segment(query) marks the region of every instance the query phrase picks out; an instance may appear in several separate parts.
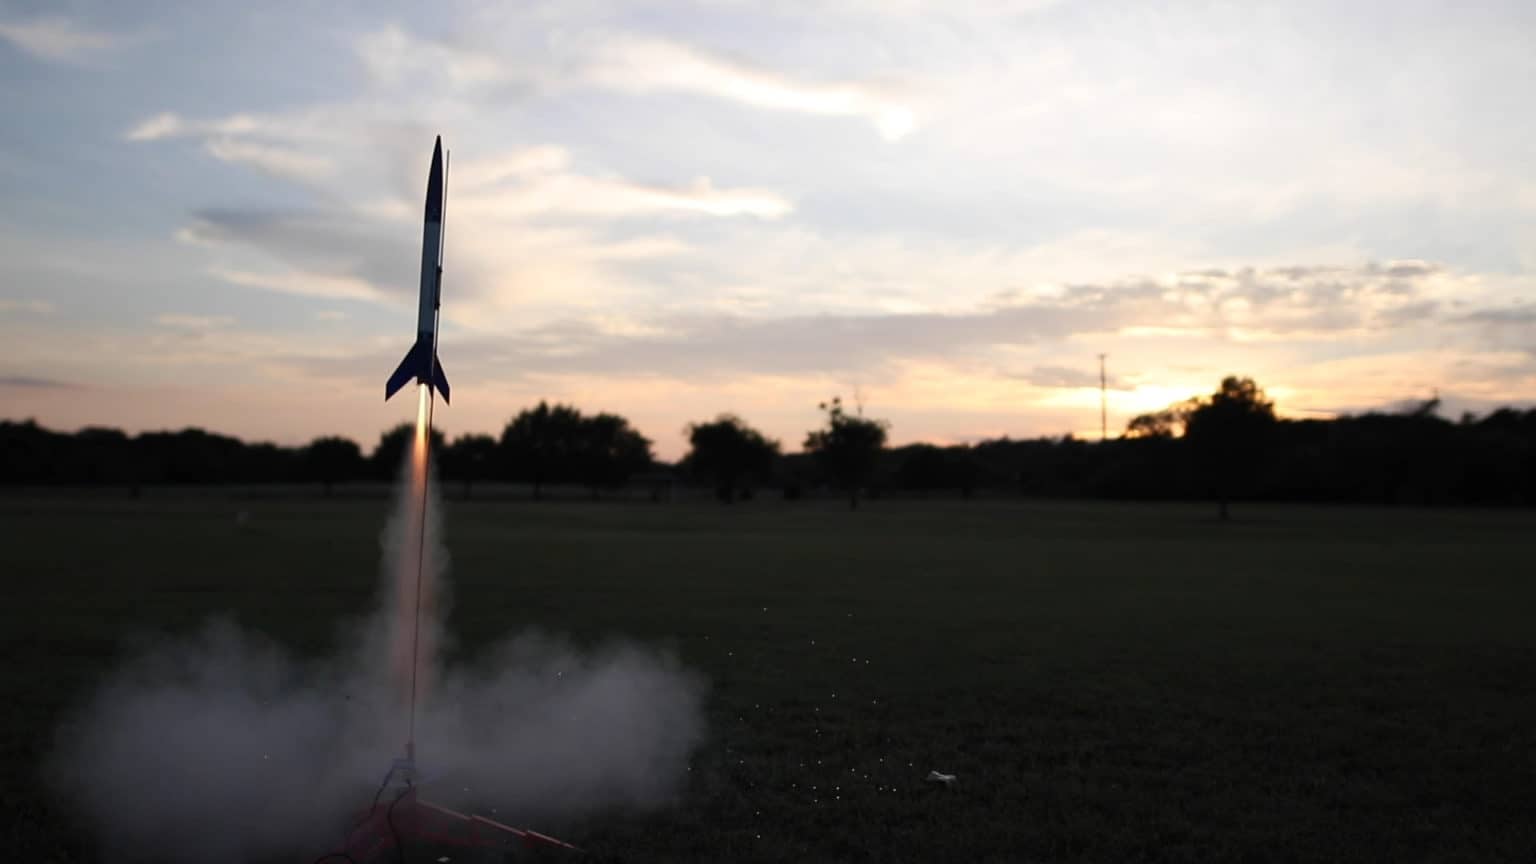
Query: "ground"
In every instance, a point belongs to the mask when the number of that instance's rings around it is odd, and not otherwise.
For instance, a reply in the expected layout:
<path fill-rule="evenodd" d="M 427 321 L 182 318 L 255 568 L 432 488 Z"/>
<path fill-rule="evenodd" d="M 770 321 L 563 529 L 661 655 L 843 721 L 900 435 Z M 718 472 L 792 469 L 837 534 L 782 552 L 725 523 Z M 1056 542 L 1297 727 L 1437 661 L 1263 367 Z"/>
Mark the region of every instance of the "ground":
<path fill-rule="evenodd" d="M 531 624 L 587 643 L 622 636 L 674 651 L 709 680 L 710 733 L 679 804 L 658 814 L 615 814 L 558 827 L 601 861 L 1525 861 L 1536 844 L 1536 580 L 1536 513 L 1237 506 L 1233 524 L 1215 524 L 1210 506 L 999 501 L 875 501 L 853 513 L 837 502 L 756 501 L 747 504 L 451 501 L 446 509 L 454 599 L 451 625 L 467 651 Z M 325 648 L 338 621 L 362 610 L 376 582 L 384 500 L 151 493 L 144 498 L 46 496 L 0 498 L 5 654 L 0 801 L 13 860 L 90 859 L 93 848 L 33 779 L 58 713 L 102 675 L 130 634 L 188 629 L 221 610 L 306 652 Z M 959 776 L 948 789 L 922 782 L 931 769 Z"/>

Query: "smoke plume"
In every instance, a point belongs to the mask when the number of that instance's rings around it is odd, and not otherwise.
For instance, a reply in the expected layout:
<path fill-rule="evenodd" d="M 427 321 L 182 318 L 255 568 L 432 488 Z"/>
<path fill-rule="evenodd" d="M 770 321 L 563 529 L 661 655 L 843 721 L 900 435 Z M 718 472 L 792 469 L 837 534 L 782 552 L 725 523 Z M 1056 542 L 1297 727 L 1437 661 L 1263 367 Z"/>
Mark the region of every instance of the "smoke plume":
<path fill-rule="evenodd" d="M 440 661 L 446 563 L 435 505 L 421 519 L 418 477 L 412 458 L 384 538 L 384 577 L 378 610 L 361 626 L 347 628 L 335 657 L 302 663 L 274 641 L 225 621 L 211 621 L 195 636 L 161 642 L 131 655 L 61 728 L 45 773 L 52 788 L 74 806 L 101 843 L 104 857 L 121 860 L 240 861 L 338 848 L 352 819 L 365 809 L 394 757 L 402 756 L 408 731 L 409 628 L 413 621 L 417 530 L 426 525 L 416 737 L 422 795 L 449 807 L 477 809 L 514 824 L 569 819 L 613 807 L 649 808 L 667 804 L 680 790 L 689 757 L 702 738 L 702 682 L 674 660 L 639 646 L 621 645 L 584 653 L 553 639 L 524 634 L 493 647 L 468 664 L 451 668 Z"/>

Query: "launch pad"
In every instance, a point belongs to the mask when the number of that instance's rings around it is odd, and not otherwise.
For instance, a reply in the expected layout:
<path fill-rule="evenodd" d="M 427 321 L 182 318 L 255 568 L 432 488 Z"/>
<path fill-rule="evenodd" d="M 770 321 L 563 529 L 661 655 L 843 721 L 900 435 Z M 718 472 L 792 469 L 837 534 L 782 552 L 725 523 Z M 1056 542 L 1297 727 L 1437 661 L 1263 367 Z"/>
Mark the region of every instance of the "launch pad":
<path fill-rule="evenodd" d="M 506 855 L 540 849 L 582 851 L 573 845 L 539 832 L 518 828 L 478 815 L 462 813 L 419 798 L 416 771 L 413 760 L 397 758 L 368 811 L 361 814 L 346 843 L 343 857 L 359 863 L 383 860 L 386 853 L 395 850 L 399 859 L 435 861 L 453 857 L 452 850 L 466 851 L 475 850 L 478 855 Z"/>

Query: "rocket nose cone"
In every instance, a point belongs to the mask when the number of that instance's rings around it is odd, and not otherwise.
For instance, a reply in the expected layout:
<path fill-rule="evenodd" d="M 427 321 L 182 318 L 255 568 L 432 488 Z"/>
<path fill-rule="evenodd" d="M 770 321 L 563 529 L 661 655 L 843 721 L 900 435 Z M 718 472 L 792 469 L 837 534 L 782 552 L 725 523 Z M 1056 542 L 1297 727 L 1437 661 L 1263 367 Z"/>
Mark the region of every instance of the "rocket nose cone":
<path fill-rule="evenodd" d="M 441 222 L 443 189 L 441 139 L 438 135 L 435 145 L 429 175 L 425 212 L 426 222 Z"/>

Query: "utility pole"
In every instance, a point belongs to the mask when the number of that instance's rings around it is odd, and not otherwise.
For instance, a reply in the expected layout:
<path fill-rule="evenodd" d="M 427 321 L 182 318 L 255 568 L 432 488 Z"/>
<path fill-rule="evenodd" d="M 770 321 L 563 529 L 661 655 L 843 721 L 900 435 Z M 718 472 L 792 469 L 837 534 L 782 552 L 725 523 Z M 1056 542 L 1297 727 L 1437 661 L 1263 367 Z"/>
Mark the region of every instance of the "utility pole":
<path fill-rule="evenodd" d="M 1107 382 L 1105 370 L 1105 364 L 1106 354 L 1100 353 L 1098 355 L 1100 370 L 1101 404 L 1101 441 L 1107 441 Z"/>

